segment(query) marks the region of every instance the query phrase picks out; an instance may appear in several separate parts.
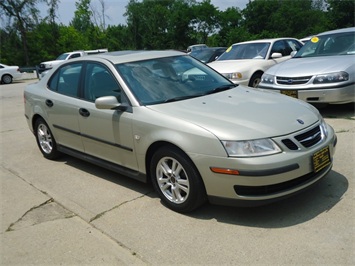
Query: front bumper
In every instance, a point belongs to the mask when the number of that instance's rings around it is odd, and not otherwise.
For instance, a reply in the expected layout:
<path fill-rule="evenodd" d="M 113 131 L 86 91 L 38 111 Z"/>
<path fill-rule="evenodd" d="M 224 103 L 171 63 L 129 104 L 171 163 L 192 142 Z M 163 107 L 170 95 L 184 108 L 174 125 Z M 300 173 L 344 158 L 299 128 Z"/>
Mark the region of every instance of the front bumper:
<path fill-rule="evenodd" d="M 195 155 L 190 155 L 199 170 L 205 185 L 206 191 L 211 203 L 221 203 L 228 205 L 259 205 L 278 200 L 296 193 L 310 186 L 315 183 L 327 174 L 331 169 L 337 138 L 332 128 L 328 125 L 328 137 L 321 142 L 308 149 L 290 151 L 285 150 L 281 153 L 269 156 L 249 158 L 225 158 Z M 312 162 L 313 155 L 328 146 L 329 152 L 330 163 L 320 171 L 316 172 Z M 235 169 L 239 171 L 239 175 L 218 174 L 211 171 L 209 167 L 216 167 L 216 166 L 227 169 Z"/>
<path fill-rule="evenodd" d="M 344 86 L 338 87 L 323 88 L 321 87 L 310 87 L 292 86 L 272 85 L 262 83 L 258 84 L 260 89 L 264 89 L 280 93 L 288 93 L 293 95 L 291 96 L 309 103 L 322 103 L 339 104 L 350 103 L 355 102 L 355 84 L 348 84 Z"/>

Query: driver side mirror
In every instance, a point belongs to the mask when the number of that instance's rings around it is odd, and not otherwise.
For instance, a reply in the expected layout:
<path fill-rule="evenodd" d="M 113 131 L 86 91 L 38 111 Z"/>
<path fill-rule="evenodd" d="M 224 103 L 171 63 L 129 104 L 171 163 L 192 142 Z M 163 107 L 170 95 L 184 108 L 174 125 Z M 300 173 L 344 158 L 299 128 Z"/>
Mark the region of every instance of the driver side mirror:
<path fill-rule="evenodd" d="M 276 53 L 272 53 L 271 58 L 274 58 L 272 59 L 277 58 L 281 58 L 282 56 L 282 54 L 280 53 L 274 52 Z"/>
<path fill-rule="evenodd" d="M 100 97 L 95 100 L 95 106 L 98 110 L 99 109 L 118 110 L 123 111 L 127 110 L 128 106 L 127 104 L 120 104 L 115 96 L 102 96 L 104 97 Z"/>

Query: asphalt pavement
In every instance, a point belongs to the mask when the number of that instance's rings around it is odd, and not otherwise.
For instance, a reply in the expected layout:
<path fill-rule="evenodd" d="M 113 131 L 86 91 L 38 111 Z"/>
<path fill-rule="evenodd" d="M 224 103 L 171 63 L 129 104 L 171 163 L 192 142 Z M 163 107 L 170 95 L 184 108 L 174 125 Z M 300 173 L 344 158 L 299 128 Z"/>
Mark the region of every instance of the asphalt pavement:
<path fill-rule="evenodd" d="M 23 93 L 25 85 L 36 80 L 28 80 L 0 86 L 0 230 L 0 265 L 355 265 L 355 168 L 354 164 L 355 138 L 355 114 L 353 105 L 329 106 L 320 110 L 328 123 L 334 127 L 338 137 L 338 142 L 332 171 L 317 185 L 291 198 L 270 205 L 252 208 L 234 208 L 207 204 L 191 214 L 178 214 L 164 207 L 150 185 L 139 182 L 68 156 L 56 161 L 46 160 L 41 154 L 24 118 Z"/>

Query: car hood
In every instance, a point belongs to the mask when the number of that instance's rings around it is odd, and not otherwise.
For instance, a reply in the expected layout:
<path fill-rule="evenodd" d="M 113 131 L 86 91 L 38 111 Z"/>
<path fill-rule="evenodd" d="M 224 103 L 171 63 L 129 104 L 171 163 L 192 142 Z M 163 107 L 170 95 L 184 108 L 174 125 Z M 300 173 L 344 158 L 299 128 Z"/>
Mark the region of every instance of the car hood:
<path fill-rule="evenodd" d="M 148 108 L 172 117 L 186 121 L 199 126 L 212 133 L 222 140 L 242 140 L 281 136 L 303 129 L 313 124 L 319 120 L 319 113 L 315 108 L 306 103 L 290 97 L 275 93 L 265 92 L 255 89 L 240 86 L 234 89 L 210 95 L 177 102 L 148 106 Z M 300 123 L 299 120 L 303 120 L 303 124 Z"/>
<path fill-rule="evenodd" d="M 237 71 L 241 71 L 245 69 L 255 68 L 255 64 L 256 65 L 260 66 L 266 60 L 262 59 L 250 59 L 246 60 L 227 60 L 215 61 L 207 64 L 218 72 L 223 73 L 232 73 Z"/>
<path fill-rule="evenodd" d="M 268 74 L 287 77 L 308 76 L 312 76 L 318 74 L 329 73 L 341 71 L 345 71 L 348 67 L 353 67 L 355 58 L 353 55 L 343 55 L 341 56 L 328 56 L 320 57 L 298 58 L 293 58 L 291 59 L 276 65 L 267 70 L 266 73 Z"/>

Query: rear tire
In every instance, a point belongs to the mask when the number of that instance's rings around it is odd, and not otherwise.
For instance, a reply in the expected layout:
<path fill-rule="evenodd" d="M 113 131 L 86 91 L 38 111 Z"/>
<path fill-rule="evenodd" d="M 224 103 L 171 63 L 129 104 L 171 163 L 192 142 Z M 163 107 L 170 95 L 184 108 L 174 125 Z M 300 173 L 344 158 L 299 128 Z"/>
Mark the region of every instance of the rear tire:
<path fill-rule="evenodd" d="M 36 141 L 41 152 L 45 158 L 52 160 L 57 159 L 61 154 L 57 149 L 57 145 L 55 140 L 51 132 L 51 131 L 45 121 L 41 118 L 40 118 L 36 120 L 34 130 L 35 128 L 35 133 Z"/>
<path fill-rule="evenodd" d="M 207 198 L 204 185 L 199 173 L 192 162 L 185 153 L 173 146 L 165 146 L 156 151 L 152 157 L 150 168 L 150 174 L 154 188 L 164 204 L 169 208 L 177 212 L 183 213 L 192 211 L 194 210 L 206 202 Z"/>
<path fill-rule="evenodd" d="M 7 84 L 13 83 L 12 82 L 12 76 L 11 76 L 7 74 L 6 74 L 2 76 L 2 81 L 1 79 L 2 83 Z"/>

